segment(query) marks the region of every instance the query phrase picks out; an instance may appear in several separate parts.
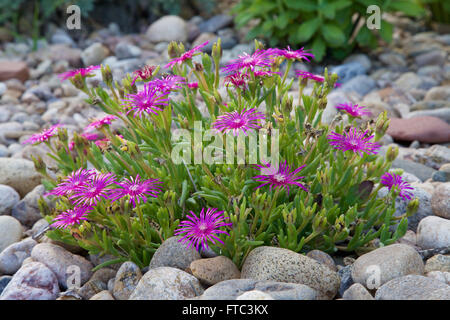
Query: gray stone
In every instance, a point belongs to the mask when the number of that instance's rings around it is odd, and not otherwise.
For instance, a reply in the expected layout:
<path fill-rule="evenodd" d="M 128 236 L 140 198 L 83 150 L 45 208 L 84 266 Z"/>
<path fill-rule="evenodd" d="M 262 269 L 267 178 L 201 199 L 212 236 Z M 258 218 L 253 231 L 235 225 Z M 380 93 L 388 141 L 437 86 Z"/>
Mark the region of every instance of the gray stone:
<path fill-rule="evenodd" d="M 0 274 L 14 274 L 21 266 L 24 260 L 29 257 L 33 248 L 37 243 L 36 241 L 30 238 L 28 238 L 21 241 L 12 244 L 0 253 Z"/>
<path fill-rule="evenodd" d="M 335 67 L 330 70 L 330 72 L 335 73 L 337 74 L 339 78 L 339 82 L 344 83 L 348 82 L 348 81 L 357 76 L 366 74 L 367 70 L 367 68 L 359 63 L 357 62 L 350 62 Z"/>
<path fill-rule="evenodd" d="M 0 215 L 10 215 L 11 211 L 12 208 L 20 201 L 20 197 L 18 193 L 11 187 L 6 185 L 0 185 Z"/>
<path fill-rule="evenodd" d="M 203 283 L 209 285 L 213 285 L 219 282 L 232 279 L 236 279 L 240 278 L 240 272 L 232 260 L 224 256 L 219 256 L 214 258 L 202 259 L 196 260 L 191 263 L 189 268 L 194 276 L 199 279 Z"/>
<path fill-rule="evenodd" d="M 416 275 L 409 275 L 394 279 L 386 283 L 378 289 L 375 295 L 375 300 L 450 300 L 450 286 L 447 285 L 438 280 L 427 277 Z"/>
<path fill-rule="evenodd" d="M 429 216 L 420 221 L 417 231 L 417 245 L 424 249 L 442 248 L 450 246 L 450 220 L 435 216 Z"/>
<path fill-rule="evenodd" d="M 28 160 L 23 159 L 11 158 L 0 158 L 0 184 L 7 185 L 13 188 L 23 197 L 29 192 L 33 190 L 36 186 L 40 184 L 41 178 L 40 174 L 35 170 L 33 162 Z"/>
<path fill-rule="evenodd" d="M 40 243 L 34 247 L 31 253 L 31 257 L 36 261 L 43 263 L 47 266 L 54 272 L 58 279 L 60 286 L 65 289 L 73 286 L 73 284 L 69 283 L 70 277 L 79 268 L 81 284 L 82 285 L 89 280 L 92 275 L 93 264 L 83 257 L 73 254 L 61 247 L 50 243 Z"/>
<path fill-rule="evenodd" d="M 425 268 L 425 272 L 428 273 L 433 271 L 450 272 L 450 256 L 446 255 L 439 254 L 432 257 L 426 261 Z"/>
<path fill-rule="evenodd" d="M 13 217 L 7 216 L 0 216 L 0 253 L 12 244 L 17 242 L 21 239 L 23 231 L 22 227 L 19 221 Z"/>
<path fill-rule="evenodd" d="M 108 290 L 104 290 L 96 294 L 89 299 L 90 300 L 115 300 L 114 298 Z"/>
<path fill-rule="evenodd" d="M 114 52 L 118 59 L 122 59 L 135 58 L 140 56 L 142 52 L 140 48 L 134 45 L 130 44 L 126 42 L 119 42 L 116 46 Z"/>
<path fill-rule="evenodd" d="M 129 300 L 182 300 L 195 297 L 201 295 L 204 291 L 198 280 L 193 276 L 176 268 L 168 267 L 158 267 L 160 268 L 151 269 L 142 277 L 133 293 L 131 295 Z"/>
<path fill-rule="evenodd" d="M 342 85 L 341 90 L 348 92 L 354 91 L 355 92 L 362 96 L 366 95 L 368 93 L 374 89 L 376 88 L 376 84 L 374 80 L 370 77 L 366 75 L 358 75 Z"/>
<path fill-rule="evenodd" d="M 379 285 L 382 285 L 390 280 L 410 274 L 418 274 L 420 275 L 424 273 L 424 264 L 420 256 L 415 249 L 410 246 L 402 244 L 393 244 L 388 246 L 379 248 L 363 255 L 358 258 L 353 265 L 352 274 L 353 282 L 362 284 L 370 289 Z M 378 279 L 374 279 L 376 275 Z"/>
<path fill-rule="evenodd" d="M 355 283 L 348 289 L 344 292 L 343 297 L 344 300 L 374 300 L 373 296 L 372 296 L 364 286 L 358 283 Z"/>
<path fill-rule="evenodd" d="M 0 300 L 55 300 L 57 297 L 59 292 L 58 281 L 52 271 L 43 264 L 38 262 L 32 262 L 21 267 L 13 277 L 1 294 Z"/>
<path fill-rule="evenodd" d="M 411 118 L 427 116 L 439 118 L 444 121 L 445 121 L 450 124 L 450 109 L 446 107 L 445 108 L 441 108 L 430 110 L 422 110 L 410 112 L 410 113 L 406 115 L 407 119 Z"/>
<path fill-rule="evenodd" d="M 163 42 L 178 41 L 185 42 L 188 36 L 187 31 L 187 25 L 185 21 L 181 18 L 177 16 L 171 15 L 167 16 L 164 16 L 159 19 L 150 25 L 146 32 L 147 38 L 152 42 Z"/>
<path fill-rule="evenodd" d="M 128 300 L 131 294 L 135 289 L 139 282 L 142 277 L 141 271 L 137 265 L 130 261 L 129 261 L 122 264 L 115 277 L 113 292 L 114 297 L 118 300 Z"/>
<path fill-rule="evenodd" d="M 232 24 L 233 20 L 234 19 L 230 16 L 225 14 L 221 14 L 213 17 L 204 22 L 199 25 L 199 29 L 204 32 L 210 32 L 212 33 L 224 28 Z"/>
<path fill-rule="evenodd" d="M 274 300 L 270 295 L 261 291 L 257 290 L 251 290 L 253 291 L 249 291 L 245 292 L 237 297 L 236 300 Z"/>
<path fill-rule="evenodd" d="M 408 65 L 404 56 L 398 53 L 390 52 L 385 52 L 387 53 L 383 53 L 378 56 L 378 59 L 385 64 L 392 67 L 398 67 L 398 66 L 402 67 L 406 67 Z"/>
<path fill-rule="evenodd" d="M 104 46 L 100 43 L 96 42 L 91 45 L 84 50 L 81 54 L 81 58 L 85 66 L 97 65 L 101 63 L 108 55 L 109 54 L 109 50 Z"/>
<path fill-rule="evenodd" d="M 432 176 L 432 180 L 438 182 L 446 182 L 450 180 L 450 174 L 446 172 L 440 171 L 436 171 Z"/>
<path fill-rule="evenodd" d="M 395 159 L 392 164 L 392 168 L 400 168 L 406 171 L 407 172 L 412 173 L 416 176 L 423 181 L 430 179 L 436 170 L 422 164 L 413 161 L 401 159 Z"/>
<path fill-rule="evenodd" d="M 330 268 L 330 270 L 334 271 L 338 271 L 335 263 L 332 257 L 328 254 L 322 251 L 318 250 L 312 250 L 307 253 L 306 256 L 313 259 L 322 264 L 325 265 Z"/>
<path fill-rule="evenodd" d="M 419 55 L 415 57 L 415 61 L 418 67 L 421 67 L 427 65 L 437 65 L 441 66 L 445 64 L 447 54 L 443 51 L 437 50 L 432 50 L 434 51 L 427 52 Z"/>
<path fill-rule="evenodd" d="M 431 206 L 434 214 L 443 218 L 450 219 L 450 183 L 441 183 L 434 191 L 431 201 Z M 437 172 L 442 172 L 441 170 Z"/>
<path fill-rule="evenodd" d="M 437 86 L 439 87 L 434 87 L 429 90 L 428 91 L 425 96 L 424 100 L 427 101 L 432 101 L 436 100 L 441 101 L 446 101 L 450 100 L 450 86 Z"/>
<path fill-rule="evenodd" d="M 402 90 L 407 92 L 413 89 L 415 89 L 419 87 L 422 83 L 422 79 L 414 73 L 412 72 L 408 72 L 403 74 L 394 82 L 395 86 Z"/>
<path fill-rule="evenodd" d="M 11 281 L 12 277 L 13 276 L 5 275 L 4 276 L 0 276 L 0 296 L 10 281 Z"/>
<path fill-rule="evenodd" d="M 99 280 L 93 280 L 91 279 L 82 286 L 78 291 L 78 293 L 83 299 L 88 300 L 93 296 L 98 293 L 107 289 L 107 285 L 103 282 Z"/>
<path fill-rule="evenodd" d="M 326 266 L 317 262 L 315 260 L 293 251 L 281 248 L 264 246 L 253 249 L 247 257 L 242 267 L 241 274 L 241 278 L 245 278 L 259 280 L 271 280 L 281 282 L 304 284 L 316 290 L 325 298 L 332 299 L 336 294 L 339 287 L 340 280 L 338 275 Z"/>
<path fill-rule="evenodd" d="M 427 277 L 435 279 L 444 283 L 448 285 L 450 285 L 450 272 L 435 271 L 431 271 L 426 274 Z"/>
<path fill-rule="evenodd" d="M 344 293 L 350 286 L 354 284 L 354 283 L 351 273 L 352 275 L 352 270 L 353 266 L 352 265 L 348 265 L 338 270 L 338 274 L 340 278 L 340 286 L 338 291 L 340 296 L 342 297 Z"/>
<path fill-rule="evenodd" d="M 179 240 L 183 237 L 179 236 L 171 237 L 165 240 L 156 251 L 153 256 L 150 263 L 149 268 L 166 267 L 171 267 L 178 268 L 184 270 L 189 267 L 192 262 L 201 258 L 199 252 L 192 246 L 188 249 L 186 244 L 179 242 Z"/>
<path fill-rule="evenodd" d="M 317 292 L 313 289 L 303 284 L 269 281 L 249 279 L 234 279 L 221 282 L 207 289 L 200 298 L 200 300 L 234 300 L 246 292 L 259 291 L 264 293 L 276 300 L 317 300 Z"/>
<path fill-rule="evenodd" d="M 31 191 L 20 201 L 12 208 L 11 215 L 19 221 L 24 225 L 28 227 L 32 227 L 38 220 L 42 219 L 42 216 L 38 206 L 38 200 L 42 197 L 45 192 L 45 187 L 42 185 L 38 185 Z"/>

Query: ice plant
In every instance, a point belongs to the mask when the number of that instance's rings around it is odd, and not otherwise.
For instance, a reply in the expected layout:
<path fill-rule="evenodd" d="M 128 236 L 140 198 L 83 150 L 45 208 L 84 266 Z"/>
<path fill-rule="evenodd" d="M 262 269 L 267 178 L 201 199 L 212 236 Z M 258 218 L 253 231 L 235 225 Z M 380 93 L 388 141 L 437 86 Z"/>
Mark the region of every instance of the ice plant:
<path fill-rule="evenodd" d="M 183 77 L 174 75 L 166 75 L 159 79 L 155 79 L 147 84 L 151 87 L 155 89 L 160 93 L 164 95 L 166 95 L 175 90 L 181 89 L 182 87 L 186 82 L 186 81 Z"/>
<path fill-rule="evenodd" d="M 233 225 L 230 223 L 225 222 L 228 218 L 223 215 L 225 211 L 221 211 L 216 208 L 208 208 L 205 213 L 205 208 L 202 209 L 198 217 L 193 211 L 186 215 L 187 220 L 183 220 L 179 225 L 180 227 L 175 231 L 174 235 L 183 235 L 183 237 L 179 239 L 179 242 L 188 243 L 187 249 L 193 246 L 199 251 L 201 247 L 202 250 L 208 249 L 208 241 L 211 241 L 214 245 L 216 242 L 225 243 L 215 235 L 220 234 L 224 234 L 229 235 L 229 233 L 219 228 Z"/>
<path fill-rule="evenodd" d="M 112 201 L 128 196 L 133 208 L 138 204 L 142 202 L 147 202 L 147 197 L 152 197 L 156 198 L 161 190 L 159 184 L 163 183 L 155 179 L 142 180 L 139 174 L 135 177 L 124 178 L 124 181 L 117 183 L 118 188 L 113 190 L 111 196 Z"/>
<path fill-rule="evenodd" d="M 88 170 L 81 168 L 71 173 L 67 176 L 58 184 L 56 188 L 55 188 L 46 194 L 48 195 L 69 196 L 75 192 L 79 190 L 80 187 L 85 185 L 89 182 L 91 177 L 95 173 L 91 170 Z"/>
<path fill-rule="evenodd" d="M 197 89 L 199 87 L 198 82 L 190 82 L 192 83 L 188 83 L 188 87 L 191 89 Z"/>
<path fill-rule="evenodd" d="M 88 181 L 75 190 L 70 198 L 76 206 L 95 206 L 102 199 L 106 199 L 110 198 L 111 192 L 111 187 L 115 182 L 115 175 L 111 173 L 94 173 Z"/>
<path fill-rule="evenodd" d="M 393 188 L 397 188 L 399 192 L 398 196 L 402 198 L 404 200 L 411 200 L 413 196 L 413 193 L 409 190 L 414 190 L 414 189 L 408 182 L 404 181 L 400 175 L 388 172 L 386 172 L 386 173 L 382 175 L 380 180 L 381 184 L 385 186 L 390 190 Z"/>
<path fill-rule="evenodd" d="M 314 54 L 306 52 L 303 47 L 297 50 L 292 50 L 288 45 L 286 49 L 273 49 L 272 53 L 276 56 L 282 56 L 286 58 L 286 59 L 295 60 L 305 60 L 309 62 L 309 58 L 314 58 Z"/>
<path fill-rule="evenodd" d="M 61 125 L 60 124 L 56 124 L 47 129 L 42 131 L 42 132 L 34 134 L 28 139 L 23 142 L 23 144 L 27 144 L 29 143 L 34 144 L 48 141 L 49 139 L 57 134 L 58 129 Z"/>
<path fill-rule="evenodd" d="M 297 77 L 307 80 L 308 79 L 310 79 L 320 83 L 324 82 L 324 77 L 320 75 L 316 75 L 307 71 L 301 70 L 296 70 L 295 72 Z M 335 83 L 335 87 L 339 87 L 342 85 L 339 83 Z"/>
<path fill-rule="evenodd" d="M 50 226 L 57 229 L 66 229 L 67 227 L 71 227 L 75 225 L 79 225 L 83 220 L 87 220 L 87 214 L 93 209 L 89 207 L 76 207 L 73 209 L 69 209 L 61 213 L 55 218 L 54 217 L 53 222 Z"/>
<path fill-rule="evenodd" d="M 237 88 L 240 88 L 241 90 L 245 90 L 247 85 L 248 80 L 249 76 L 245 73 L 237 72 L 233 74 L 231 74 L 226 76 L 224 80 L 225 85 L 228 86 L 231 84 Z"/>
<path fill-rule="evenodd" d="M 301 166 L 292 171 L 286 161 L 284 163 L 280 163 L 278 169 L 274 168 L 273 172 L 269 174 L 264 174 L 255 176 L 252 178 L 259 182 L 263 182 L 264 183 L 255 188 L 257 189 L 269 184 L 270 189 L 275 188 L 286 188 L 288 194 L 291 186 L 297 186 L 301 188 L 305 191 L 308 191 L 307 187 L 303 184 L 297 181 L 306 177 L 297 175 L 306 165 Z M 271 172 L 271 164 L 264 164 L 262 165 L 254 165 L 259 169 Z"/>
<path fill-rule="evenodd" d="M 366 107 L 362 106 L 358 106 L 358 104 L 346 103 L 342 103 L 336 106 L 336 108 L 340 110 L 344 111 L 348 114 L 353 117 L 359 117 L 357 118 L 368 115 L 367 116 L 371 115 L 371 112 L 366 109 Z"/>
<path fill-rule="evenodd" d="M 358 128 L 351 127 L 348 132 L 344 132 L 343 134 L 339 134 L 335 132 L 333 132 L 327 136 L 330 144 L 336 149 L 344 151 L 351 151 L 357 153 L 361 156 L 363 156 L 363 153 L 370 154 L 376 154 L 379 147 L 380 149 L 380 145 L 376 143 L 370 142 L 374 136 L 372 135 L 368 136 L 369 130 L 363 132 L 357 129 Z"/>
<path fill-rule="evenodd" d="M 260 49 L 251 54 L 245 53 L 243 55 L 239 55 L 238 58 L 231 61 L 221 70 L 228 73 L 242 72 L 247 68 L 251 70 L 255 70 L 257 66 L 258 67 L 270 67 L 274 61 L 272 57 L 272 52 L 268 50 Z"/>
<path fill-rule="evenodd" d="M 117 119 L 117 117 L 113 115 L 108 115 L 100 119 L 95 120 L 92 122 L 87 126 L 86 125 L 85 131 L 89 131 L 91 129 L 99 129 L 104 126 L 106 125 L 110 125 L 112 122 L 113 121 Z"/>
<path fill-rule="evenodd" d="M 185 61 L 192 59 L 194 55 L 195 55 L 200 52 L 202 48 L 206 46 L 209 42 L 210 41 L 206 41 L 206 42 L 194 47 L 190 50 L 183 53 L 180 57 L 172 59 L 168 64 L 163 67 L 166 68 L 170 68 L 177 64 L 180 65 Z"/>
<path fill-rule="evenodd" d="M 156 68 L 155 66 L 145 66 L 141 69 L 133 72 L 134 76 L 133 81 L 132 80 L 131 85 L 134 85 L 137 80 L 139 79 L 143 81 L 151 78 Z"/>
<path fill-rule="evenodd" d="M 165 94 L 161 94 L 159 90 L 151 83 L 145 83 L 143 89 L 135 94 L 128 94 L 123 104 L 127 108 L 129 108 L 127 115 L 133 111 L 135 118 L 137 114 L 141 118 L 145 113 L 149 114 L 153 114 L 157 115 L 158 111 L 162 111 L 164 107 L 168 105 L 169 100 Z"/>
<path fill-rule="evenodd" d="M 90 67 L 76 69 L 65 72 L 58 75 L 62 80 L 66 80 L 70 78 L 72 78 L 77 75 L 81 75 L 81 77 L 85 78 L 83 77 L 91 76 L 91 72 L 94 70 L 100 69 L 100 67 L 99 65 L 96 65 L 92 66 L 88 66 Z"/>
<path fill-rule="evenodd" d="M 257 129 L 261 127 L 260 121 L 265 119 L 265 115 L 254 108 L 248 109 L 249 110 L 244 109 L 240 112 L 236 111 L 228 112 L 223 115 L 219 116 L 215 122 L 213 123 L 212 127 L 221 132 L 224 133 L 232 132 L 236 137 L 241 130 L 245 135 L 248 130 Z"/>

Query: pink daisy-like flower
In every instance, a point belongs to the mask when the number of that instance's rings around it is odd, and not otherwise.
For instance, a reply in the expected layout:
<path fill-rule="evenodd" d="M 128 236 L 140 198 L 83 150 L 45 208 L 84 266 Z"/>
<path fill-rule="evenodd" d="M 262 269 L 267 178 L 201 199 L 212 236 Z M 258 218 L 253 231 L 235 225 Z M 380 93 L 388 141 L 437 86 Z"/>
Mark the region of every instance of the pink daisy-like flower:
<path fill-rule="evenodd" d="M 252 108 L 248 110 L 245 109 L 240 112 L 236 111 L 228 112 L 223 115 L 219 116 L 212 126 L 217 130 L 224 133 L 232 132 L 236 136 L 238 135 L 239 131 L 243 131 L 245 135 L 247 131 L 251 129 L 257 129 L 261 127 L 260 120 L 265 120 L 265 116 L 262 112 L 257 112 L 255 108 Z"/>
<path fill-rule="evenodd" d="M 142 181 L 139 175 L 135 177 L 137 178 L 131 177 L 129 179 L 125 178 L 123 182 L 117 184 L 120 188 L 113 190 L 111 197 L 112 201 L 116 201 L 118 199 L 129 195 L 133 208 L 142 201 L 145 202 L 147 201 L 147 196 L 156 198 L 159 192 L 161 192 L 159 184 L 163 183 L 156 179 L 150 179 Z"/>
<path fill-rule="evenodd" d="M 52 137 L 57 134 L 57 128 L 61 126 L 60 124 L 56 124 L 45 130 L 39 133 L 33 134 L 29 139 L 25 140 L 22 144 L 23 144 L 32 143 L 30 144 L 41 143 L 47 141 Z"/>
<path fill-rule="evenodd" d="M 88 130 L 93 128 L 98 129 L 100 129 L 102 126 L 111 124 L 113 120 L 116 120 L 117 118 L 116 116 L 112 115 L 108 115 L 100 119 L 94 121 L 87 126 L 84 130 L 88 131 Z"/>
<path fill-rule="evenodd" d="M 204 43 L 197 46 L 196 46 L 190 50 L 183 53 L 180 57 L 172 59 L 164 68 L 170 68 L 176 64 L 181 65 L 184 61 L 192 59 L 192 57 L 198 53 L 200 53 L 198 52 L 210 42 L 208 41 L 204 42 Z"/>
<path fill-rule="evenodd" d="M 258 175 L 252 178 L 260 182 L 264 182 L 263 184 L 259 185 L 256 189 L 260 188 L 266 185 L 269 185 L 270 189 L 279 187 L 288 189 L 286 190 L 289 195 L 290 186 L 296 185 L 303 189 L 304 191 L 308 192 L 306 186 L 297 181 L 304 178 L 304 176 L 297 176 L 297 174 L 307 165 L 303 165 L 292 171 L 286 161 L 284 163 L 280 163 L 278 169 L 271 167 L 270 163 L 265 164 L 261 165 L 256 165 L 257 168 L 261 169 L 262 172 L 272 172 L 267 174 Z"/>
<path fill-rule="evenodd" d="M 366 115 L 370 116 L 371 114 L 371 112 L 366 109 L 366 108 L 362 106 L 358 106 L 358 104 L 347 103 L 343 103 L 336 106 L 337 109 L 345 111 L 345 112 L 354 117 L 361 117 Z"/>
<path fill-rule="evenodd" d="M 384 185 L 390 190 L 393 188 L 398 188 L 399 192 L 399 197 L 406 201 L 407 200 L 411 200 L 413 196 L 413 194 L 410 190 L 414 190 L 414 189 L 408 182 L 404 181 L 400 175 L 387 172 L 381 176 L 381 178 L 380 182 Z"/>
<path fill-rule="evenodd" d="M 205 213 L 205 208 L 202 208 L 199 218 L 194 212 L 190 211 L 190 215 L 186 215 L 187 220 L 182 221 L 179 228 L 175 231 L 174 235 L 183 235 L 183 237 L 177 241 L 184 243 L 188 243 L 187 249 L 193 246 L 199 251 L 200 247 L 204 250 L 208 248 L 208 241 L 210 241 L 214 244 L 216 244 L 215 240 L 223 244 L 223 241 L 218 238 L 215 234 L 225 234 L 229 236 L 228 232 L 219 229 L 219 228 L 233 225 L 224 221 L 229 218 L 223 216 L 224 211 L 220 211 L 215 208 L 208 208 Z"/>
<path fill-rule="evenodd" d="M 381 147 L 376 143 L 368 142 L 375 136 L 367 136 L 370 130 L 367 130 L 364 132 L 358 130 L 352 127 L 349 131 L 342 134 L 340 134 L 333 132 L 326 137 L 330 140 L 329 142 L 335 149 L 345 151 L 349 150 L 363 156 L 363 153 L 370 154 L 375 154 L 379 151 L 376 150 Z"/>
<path fill-rule="evenodd" d="M 70 199 L 74 201 L 75 205 L 88 206 L 94 206 L 102 199 L 108 199 L 110 196 L 112 190 L 110 188 L 115 182 L 115 175 L 112 173 L 94 173 L 87 182 L 76 189 Z"/>
<path fill-rule="evenodd" d="M 99 137 L 99 135 L 95 133 L 88 132 L 84 132 L 79 135 L 84 138 L 89 141 L 97 140 Z M 69 150 L 73 150 L 75 146 L 75 142 L 73 140 L 69 142 Z"/>
<path fill-rule="evenodd" d="M 188 87 L 191 89 L 197 89 L 199 86 L 197 82 L 191 82 L 193 83 L 188 83 Z"/>
<path fill-rule="evenodd" d="M 237 88 L 240 88 L 241 90 L 245 90 L 247 86 L 248 77 L 249 76 L 245 73 L 236 72 L 236 73 L 229 75 L 225 76 L 224 82 L 226 86 L 229 86 L 231 84 Z"/>
<path fill-rule="evenodd" d="M 133 74 L 135 75 L 131 84 L 132 85 L 134 85 L 137 79 L 145 80 L 150 79 L 153 74 L 153 73 L 156 68 L 156 66 L 144 66 L 142 69 L 134 71 Z"/>
<path fill-rule="evenodd" d="M 58 75 L 62 80 L 67 80 L 65 79 L 71 78 L 79 74 L 83 77 L 85 77 L 90 76 L 92 71 L 100 68 L 99 64 L 95 66 L 90 66 L 85 68 L 81 68 L 65 72 Z"/>
<path fill-rule="evenodd" d="M 57 229 L 65 229 L 70 226 L 79 225 L 83 220 L 87 220 L 88 212 L 93 209 L 89 207 L 75 207 L 74 209 L 70 209 L 60 214 L 55 218 L 51 221 L 55 221 L 50 226 Z"/>
<path fill-rule="evenodd" d="M 296 70 L 295 72 L 298 78 L 299 77 L 305 79 L 310 79 L 320 83 L 324 82 L 325 78 L 323 76 L 317 75 L 314 74 L 303 70 Z M 335 83 L 335 87 L 339 87 L 342 85 L 339 83 Z"/>
<path fill-rule="evenodd" d="M 251 55 L 244 53 L 243 55 L 239 55 L 237 59 L 231 60 L 229 64 L 222 68 L 222 72 L 223 71 L 227 73 L 232 73 L 241 72 L 243 69 L 248 68 L 254 71 L 256 67 L 269 67 L 273 64 L 274 60 L 271 56 L 273 50 L 266 50 L 260 49 L 256 51 Z"/>
<path fill-rule="evenodd" d="M 126 99 L 124 99 L 124 105 L 130 109 L 127 111 L 127 115 L 132 111 L 134 111 L 134 116 L 138 115 L 142 118 L 143 113 L 153 114 L 157 115 L 159 113 L 156 111 L 162 111 L 164 107 L 168 105 L 169 99 L 167 98 L 167 94 L 162 94 L 150 83 L 145 83 L 143 90 L 135 94 L 128 94 Z"/>
<path fill-rule="evenodd" d="M 186 80 L 183 77 L 175 75 L 166 75 L 159 79 L 155 79 L 147 84 L 154 88 L 159 92 L 165 95 L 169 94 L 172 91 L 177 90 L 183 88 L 180 86 L 186 84 Z"/>
<path fill-rule="evenodd" d="M 306 52 L 303 47 L 297 50 L 292 50 L 289 46 L 285 49 L 277 49 L 279 48 L 272 49 L 272 53 L 277 56 L 282 56 L 286 58 L 286 59 L 299 60 L 305 60 L 309 62 L 309 57 L 314 58 L 314 54 Z"/>
<path fill-rule="evenodd" d="M 63 179 L 61 183 L 57 184 L 59 185 L 45 195 L 67 196 L 70 195 L 79 190 L 80 187 L 85 185 L 89 182 L 91 177 L 95 173 L 91 170 L 88 170 L 81 168 L 75 171 L 74 171 Z"/>

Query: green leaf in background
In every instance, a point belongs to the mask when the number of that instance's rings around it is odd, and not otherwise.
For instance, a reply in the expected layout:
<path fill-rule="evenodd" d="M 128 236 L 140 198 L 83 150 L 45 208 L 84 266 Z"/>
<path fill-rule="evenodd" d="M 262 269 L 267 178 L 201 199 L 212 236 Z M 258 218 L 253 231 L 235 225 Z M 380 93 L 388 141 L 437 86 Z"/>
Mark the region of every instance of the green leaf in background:
<path fill-rule="evenodd" d="M 306 11 L 312 12 L 313 11 L 317 8 L 315 1 L 309 0 L 284 0 L 284 2 L 288 8 Z"/>
<path fill-rule="evenodd" d="M 322 34 L 326 41 L 332 45 L 336 46 L 340 45 L 344 43 L 346 38 L 344 33 L 343 32 L 337 25 L 331 24 L 325 24 L 321 26 Z"/>
<path fill-rule="evenodd" d="M 425 11 L 422 6 L 421 6 L 413 1 L 409 0 L 394 0 L 396 1 L 391 1 L 389 7 L 390 10 L 399 11 L 404 13 L 407 15 L 416 17 L 425 14 Z"/>
<path fill-rule="evenodd" d="M 317 30 L 321 22 L 320 18 L 318 17 L 314 19 L 313 19 L 301 24 L 298 30 L 295 34 L 295 37 L 296 41 L 300 43 L 308 41 L 313 35 Z"/>
<path fill-rule="evenodd" d="M 381 28 L 379 31 L 381 38 L 385 41 L 389 43 L 392 40 L 393 26 L 392 24 L 383 20 L 381 20 Z"/>
<path fill-rule="evenodd" d="M 326 46 L 324 41 L 323 40 L 320 36 L 316 36 L 314 40 L 311 48 L 316 60 L 320 62 L 325 54 L 325 52 Z"/>

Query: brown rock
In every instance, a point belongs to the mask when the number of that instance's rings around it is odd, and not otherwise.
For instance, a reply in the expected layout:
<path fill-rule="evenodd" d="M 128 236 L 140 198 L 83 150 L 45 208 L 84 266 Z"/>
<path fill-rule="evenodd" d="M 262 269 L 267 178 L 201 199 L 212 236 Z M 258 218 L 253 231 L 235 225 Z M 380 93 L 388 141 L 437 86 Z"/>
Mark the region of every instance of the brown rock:
<path fill-rule="evenodd" d="M 3 81 L 11 79 L 18 79 L 22 81 L 23 82 L 29 79 L 30 76 L 28 68 L 25 62 L 19 61 L 0 61 L 0 81 Z"/>
<path fill-rule="evenodd" d="M 69 65 L 72 67 L 80 67 L 82 66 L 81 55 L 81 50 L 76 48 L 71 48 L 66 45 L 62 44 L 55 44 L 57 45 L 52 45 L 50 49 L 50 56 L 53 61 L 63 60 L 68 61 Z"/>
<path fill-rule="evenodd" d="M 404 119 L 392 118 L 387 133 L 396 140 L 411 141 L 417 140 L 421 142 L 430 143 L 444 143 L 450 141 L 450 125 L 438 118 L 429 116 L 420 116 L 408 119 Z"/>
<path fill-rule="evenodd" d="M 190 269 L 193 275 L 197 278 L 204 283 L 208 285 L 213 285 L 219 282 L 232 279 L 240 279 L 240 272 L 234 263 L 228 258 L 224 256 L 219 256 L 213 258 L 194 260 L 190 265 Z"/>

